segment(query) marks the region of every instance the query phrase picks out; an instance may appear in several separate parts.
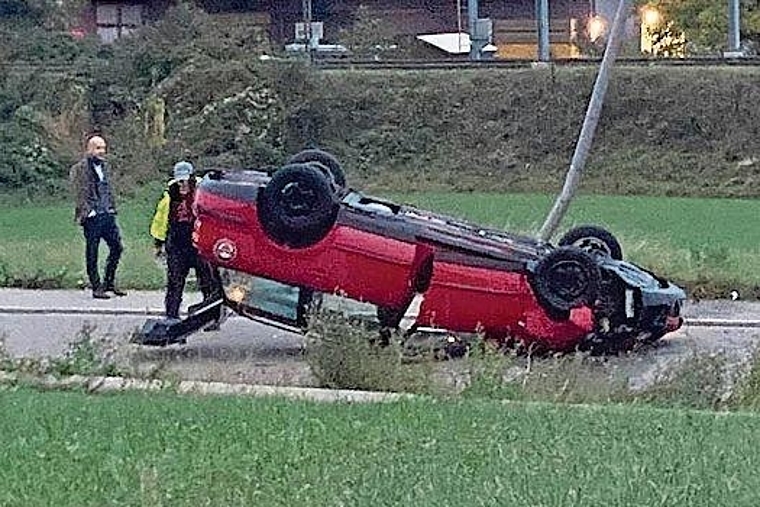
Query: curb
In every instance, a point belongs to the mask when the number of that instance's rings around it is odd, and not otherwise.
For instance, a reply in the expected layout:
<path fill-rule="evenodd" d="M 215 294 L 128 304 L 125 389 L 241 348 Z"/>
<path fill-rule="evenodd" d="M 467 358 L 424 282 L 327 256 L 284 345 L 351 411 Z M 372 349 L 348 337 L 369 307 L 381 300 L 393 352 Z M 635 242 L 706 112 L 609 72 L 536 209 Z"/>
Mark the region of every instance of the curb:
<path fill-rule="evenodd" d="M 414 397 L 403 393 L 350 390 L 341 389 L 333 390 L 328 389 L 242 384 L 234 384 L 219 382 L 191 381 L 170 382 L 162 380 L 121 377 L 86 376 L 76 375 L 60 378 L 49 376 L 44 377 L 20 375 L 14 372 L 0 371 L 0 385 L 19 384 L 51 389 L 83 389 L 90 393 L 98 393 L 132 391 L 147 391 L 151 392 L 164 391 L 193 395 L 226 395 L 247 396 L 259 398 L 266 397 L 275 397 L 320 402 L 366 403 L 395 402 Z"/>
<path fill-rule="evenodd" d="M 685 318 L 684 321 L 683 326 L 703 327 L 719 327 L 742 328 L 760 328 L 760 320 L 738 320 L 709 318 L 692 318 L 694 319 Z"/>

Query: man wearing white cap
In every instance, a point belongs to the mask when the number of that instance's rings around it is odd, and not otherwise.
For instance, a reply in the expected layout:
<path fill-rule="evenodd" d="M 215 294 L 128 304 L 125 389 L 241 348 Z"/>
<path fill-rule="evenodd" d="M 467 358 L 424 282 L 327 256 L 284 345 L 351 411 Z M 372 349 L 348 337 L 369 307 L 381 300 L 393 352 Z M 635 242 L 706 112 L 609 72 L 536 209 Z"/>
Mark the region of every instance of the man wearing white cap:
<path fill-rule="evenodd" d="M 193 205 L 197 181 L 192 164 L 184 160 L 175 164 L 173 171 L 173 179 L 169 181 L 167 188 L 158 204 L 150 228 L 151 235 L 154 239 L 157 255 L 165 248 L 167 265 L 167 280 L 165 300 L 165 316 L 170 319 L 178 319 L 185 284 L 190 268 L 194 268 L 204 301 L 221 297 L 221 287 L 212 267 L 199 256 L 192 242 L 192 233 L 195 220 Z"/>

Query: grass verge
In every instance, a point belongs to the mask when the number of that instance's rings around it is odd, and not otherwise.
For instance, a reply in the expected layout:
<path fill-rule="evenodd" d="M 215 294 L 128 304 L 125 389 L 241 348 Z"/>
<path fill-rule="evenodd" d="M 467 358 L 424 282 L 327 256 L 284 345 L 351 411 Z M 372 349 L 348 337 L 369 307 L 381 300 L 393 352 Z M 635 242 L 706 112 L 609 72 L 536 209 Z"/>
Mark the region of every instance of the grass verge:
<path fill-rule="evenodd" d="M 760 481 L 755 471 L 760 465 L 760 449 L 754 436 L 760 429 L 760 418 L 753 414 L 722 414 L 625 406 L 570 406 L 473 400 L 447 402 L 424 400 L 372 405 L 340 404 L 334 405 L 266 399 L 176 396 L 164 393 L 91 396 L 78 392 L 36 392 L 23 389 L 0 390 L 0 401 L 6 412 L 0 422 L 0 444 L 6 449 L 1 460 L 0 503 L 8 505 L 348 505 L 602 505 L 754 505 Z"/>

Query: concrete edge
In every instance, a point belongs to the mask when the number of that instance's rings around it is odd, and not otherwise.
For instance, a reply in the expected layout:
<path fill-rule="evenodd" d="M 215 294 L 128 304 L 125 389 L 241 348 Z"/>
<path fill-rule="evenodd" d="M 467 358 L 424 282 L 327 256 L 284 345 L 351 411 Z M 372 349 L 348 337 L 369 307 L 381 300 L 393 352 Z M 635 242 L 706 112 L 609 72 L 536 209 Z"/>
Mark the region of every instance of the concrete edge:
<path fill-rule="evenodd" d="M 19 384 L 49 389 L 83 389 L 91 393 L 98 393 L 132 391 L 164 391 L 194 395 L 246 396 L 259 398 L 266 397 L 275 397 L 309 401 L 326 402 L 364 403 L 393 402 L 415 398 L 411 394 L 402 393 L 350 390 L 258 385 L 186 380 L 177 382 L 154 379 L 145 379 L 126 377 L 89 376 L 75 375 L 64 377 L 24 375 L 0 370 L 0 385 Z"/>
<path fill-rule="evenodd" d="M 730 319 L 708 318 L 685 318 L 683 326 L 704 327 L 721 327 L 744 328 L 760 328 L 760 320 L 752 319 Z"/>

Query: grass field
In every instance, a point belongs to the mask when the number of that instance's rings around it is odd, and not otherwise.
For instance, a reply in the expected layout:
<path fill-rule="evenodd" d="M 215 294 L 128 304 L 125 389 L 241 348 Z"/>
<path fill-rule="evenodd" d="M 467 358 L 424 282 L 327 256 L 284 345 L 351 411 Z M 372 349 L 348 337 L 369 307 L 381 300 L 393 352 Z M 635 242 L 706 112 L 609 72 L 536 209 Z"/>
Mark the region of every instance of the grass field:
<path fill-rule="evenodd" d="M 39 392 L 23 390 L 1 391 L 0 443 L 4 449 L 0 464 L 0 505 L 174 505 L 276 506 L 367 505 L 460 506 L 464 505 L 705 506 L 754 506 L 759 485 L 760 450 L 755 436 L 760 429 L 760 417 L 748 414 L 724 414 L 619 406 L 592 407 L 474 401 L 416 401 L 376 405 L 324 404 L 267 399 L 211 398 L 136 393 L 113 396 L 93 396 L 75 392 Z"/>
<path fill-rule="evenodd" d="M 579 196 L 573 203 L 555 240 L 572 226 L 588 223 L 601 225 L 613 231 L 622 243 L 625 257 L 659 273 L 691 286 L 700 286 L 703 290 L 714 291 L 726 287 L 737 286 L 754 293 L 760 281 L 760 232 L 753 219 L 760 211 L 760 201 L 744 199 L 665 198 L 634 196 L 587 196 Z M 492 194 L 418 194 L 397 197 L 425 208 L 444 211 L 503 229 L 534 234 L 538 232 L 553 203 L 554 196 L 523 194 L 496 195 Z"/>
<path fill-rule="evenodd" d="M 561 230 L 583 223 L 595 223 L 609 228 L 620 238 L 627 258 L 690 286 L 702 284 L 717 292 L 726 287 L 737 287 L 753 292 L 760 286 L 760 232 L 756 225 L 756 217 L 760 216 L 760 200 L 599 196 L 581 196 L 574 202 Z M 0 208 L 0 281 L 53 279 L 51 284 L 72 287 L 84 281 L 83 252 L 84 244 L 80 229 L 72 223 L 69 204 L 25 205 L 21 206 L 4 203 Z M 396 200 L 455 215 L 507 230 L 534 233 L 539 229 L 553 202 L 550 196 L 523 194 L 433 194 L 391 195 Z M 163 273 L 152 261 L 148 228 L 154 202 L 152 195 L 135 197 L 122 203 L 119 218 L 126 249 L 120 271 L 122 284 L 132 288 L 157 288 L 163 285 Z"/>
<path fill-rule="evenodd" d="M 86 282 L 84 263 L 84 241 L 81 228 L 73 222 L 73 207 L 68 203 L 46 203 L 41 205 L 23 204 L 11 201 L 0 201 L 0 239 L 0 283 L 5 277 L 7 286 L 9 279 L 16 284 L 60 286 L 65 287 L 78 287 Z M 118 274 L 120 283 L 128 288 L 157 288 L 163 286 L 165 273 L 152 261 L 152 241 L 148 231 L 155 204 L 152 200 L 160 195 L 157 191 L 155 196 L 138 196 L 119 202 L 118 222 L 120 226 L 125 249 Z M 107 255 L 107 248 L 103 242 L 101 246 L 100 262 L 102 267 Z"/>

